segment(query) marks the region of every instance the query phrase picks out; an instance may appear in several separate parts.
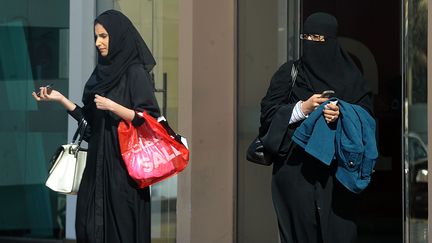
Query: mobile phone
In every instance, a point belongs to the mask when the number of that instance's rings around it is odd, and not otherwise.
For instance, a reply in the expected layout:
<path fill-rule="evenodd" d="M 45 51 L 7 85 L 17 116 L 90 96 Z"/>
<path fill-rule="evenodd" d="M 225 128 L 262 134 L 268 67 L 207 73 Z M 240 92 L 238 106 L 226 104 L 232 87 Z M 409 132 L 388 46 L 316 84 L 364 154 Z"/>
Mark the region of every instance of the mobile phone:
<path fill-rule="evenodd" d="M 332 97 L 335 93 L 335 91 L 331 90 L 326 90 L 324 91 L 323 91 L 320 97 L 323 98 L 327 98 Z"/>
<path fill-rule="evenodd" d="M 49 89 L 47 90 L 53 89 L 51 88 L 55 85 L 51 83 L 51 84 L 46 85 L 45 88 Z M 35 94 L 38 96 L 40 96 L 40 91 Z"/>

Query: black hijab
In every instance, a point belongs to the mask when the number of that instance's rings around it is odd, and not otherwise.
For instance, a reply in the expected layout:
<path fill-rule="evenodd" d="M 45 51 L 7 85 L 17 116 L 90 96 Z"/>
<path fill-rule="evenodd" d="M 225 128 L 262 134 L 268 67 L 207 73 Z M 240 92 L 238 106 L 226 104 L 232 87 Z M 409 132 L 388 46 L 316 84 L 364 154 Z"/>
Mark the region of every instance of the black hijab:
<path fill-rule="evenodd" d="M 123 75 L 131 65 L 140 63 L 144 65 L 146 71 L 151 72 L 156 63 L 149 49 L 139 33 L 128 18 L 120 12 L 115 10 L 108 10 L 99 15 L 94 22 L 94 26 L 98 23 L 104 27 L 108 33 L 109 37 L 108 55 L 105 57 L 101 56 L 98 50 L 98 63 L 85 86 L 82 102 L 86 104 L 94 99 L 95 94 L 105 95 L 109 91 L 117 85 Z"/>
<path fill-rule="evenodd" d="M 325 36 L 325 42 L 319 42 L 303 40 L 303 55 L 301 58 L 299 68 L 299 76 L 293 91 L 297 98 L 304 100 L 308 99 L 312 94 L 317 93 L 330 89 L 335 91 L 335 97 L 353 104 L 358 104 L 364 107 L 370 112 L 372 112 L 371 92 L 367 86 L 367 83 L 362 74 L 346 52 L 340 46 L 337 40 L 337 32 L 338 24 L 336 18 L 330 14 L 317 12 L 309 16 L 304 23 L 303 34 L 317 34 Z"/>

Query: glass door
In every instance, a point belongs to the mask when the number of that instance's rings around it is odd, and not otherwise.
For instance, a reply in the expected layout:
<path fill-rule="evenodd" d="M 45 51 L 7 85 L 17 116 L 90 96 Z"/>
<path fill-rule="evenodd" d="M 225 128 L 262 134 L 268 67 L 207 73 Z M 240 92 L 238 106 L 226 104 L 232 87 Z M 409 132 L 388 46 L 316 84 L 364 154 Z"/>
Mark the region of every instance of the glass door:
<path fill-rule="evenodd" d="M 271 199 L 271 188 L 272 166 L 262 166 L 246 161 L 245 153 L 250 143 L 258 134 L 260 111 L 260 101 L 264 97 L 272 76 L 282 64 L 298 58 L 299 42 L 299 0 L 279 0 L 261 1 L 239 0 L 237 7 L 238 22 L 237 27 L 238 48 L 237 55 L 238 60 L 237 95 L 237 152 L 237 210 L 236 214 L 237 234 L 237 242 L 246 243 L 279 242 L 277 221 Z M 258 12 L 260 17 L 256 16 Z"/>
<path fill-rule="evenodd" d="M 417 243 L 428 242 L 428 185 L 427 181 L 428 177 L 427 138 L 427 70 L 427 28 L 428 8 L 426 0 L 403 0 L 404 7 L 403 52 L 404 56 L 402 64 L 404 71 L 404 152 L 404 196 L 405 242 L 415 242 Z"/>
<path fill-rule="evenodd" d="M 119 10 L 129 17 L 144 39 L 151 50 L 156 60 L 157 64 L 153 70 L 154 84 L 157 99 L 162 112 L 172 127 L 176 130 L 177 126 L 178 98 L 178 6 L 178 0 L 150 0 L 144 1 L 122 0 L 116 0 L 114 3 L 114 8 Z M 152 233 L 152 242 L 176 242 L 176 212 L 177 190 L 177 177 L 173 177 L 169 179 L 151 186 Z"/>

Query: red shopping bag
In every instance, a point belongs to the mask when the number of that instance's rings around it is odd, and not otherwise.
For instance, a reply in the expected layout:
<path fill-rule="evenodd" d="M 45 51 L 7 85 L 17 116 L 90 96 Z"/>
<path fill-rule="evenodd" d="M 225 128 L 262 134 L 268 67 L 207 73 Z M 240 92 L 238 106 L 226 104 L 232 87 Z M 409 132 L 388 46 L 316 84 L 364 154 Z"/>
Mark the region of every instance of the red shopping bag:
<path fill-rule="evenodd" d="M 129 122 L 121 121 L 118 127 L 118 133 L 121 152 L 124 161 L 129 174 L 138 184 L 139 188 L 144 188 L 174 175 L 180 172 L 187 166 L 189 159 L 189 151 L 186 146 L 172 135 L 180 136 L 175 134 L 169 134 L 168 131 L 173 131 L 168 127 L 163 125 L 151 116 L 144 112 L 139 114 L 146 120 L 140 127 L 135 127 Z"/>

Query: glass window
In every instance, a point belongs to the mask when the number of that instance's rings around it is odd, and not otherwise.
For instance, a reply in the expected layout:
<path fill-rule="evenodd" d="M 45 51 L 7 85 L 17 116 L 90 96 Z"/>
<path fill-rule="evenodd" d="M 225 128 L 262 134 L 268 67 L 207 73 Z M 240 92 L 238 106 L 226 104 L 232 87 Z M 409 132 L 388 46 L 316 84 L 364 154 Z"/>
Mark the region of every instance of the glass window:
<path fill-rule="evenodd" d="M 65 143 L 67 138 L 67 114 L 58 106 L 49 105 L 35 102 L 31 95 L 32 91 L 43 85 L 52 84 L 64 93 L 68 93 L 68 51 L 69 29 L 69 0 L 36 0 L 32 1 L 16 0 L 2 1 L 0 12 L 0 111 L 2 117 L 0 121 L 0 175 L 0 239 L 5 237 L 48 238 L 64 238 L 65 216 L 65 196 L 53 192 L 46 188 L 44 184 L 47 177 L 49 160 L 59 145 Z"/>
<path fill-rule="evenodd" d="M 156 60 L 157 64 L 153 70 L 154 84 L 156 91 L 156 96 L 161 110 L 173 128 L 177 129 L 178 94 L 178 0 L 157 0 L 143 1 L 124 0 L 120 1 L 114 1 L 114 8 L 119 10 L 129 17 L 144 39 L 151 50 Z M 151 186 L 152 233 L 151 231 L 152 242 L 176 242 L 176 212 L 177 190 L 177 176 Z"/>

